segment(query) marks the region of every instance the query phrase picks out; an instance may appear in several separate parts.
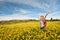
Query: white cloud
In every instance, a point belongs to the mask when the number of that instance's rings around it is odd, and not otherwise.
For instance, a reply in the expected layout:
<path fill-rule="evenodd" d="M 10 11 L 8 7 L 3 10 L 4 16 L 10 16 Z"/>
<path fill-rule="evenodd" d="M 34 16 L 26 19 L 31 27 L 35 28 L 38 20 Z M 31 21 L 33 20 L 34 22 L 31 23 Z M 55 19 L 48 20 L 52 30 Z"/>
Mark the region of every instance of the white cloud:
<path fill-rule="evenodd" d="M 19 3 L 20 5 L 20 3 L 28 5 L 39 8 L 45 8 L 46 5 L 47 7 L 47 4 L 43 5 L 43 4 L 38 2 L 38 0 L 4 0 L 6 1 L 15 3 Z"/>
<path fill-rule="evenodd" d="M 34 19 L 33 17 L 30 17 L 30 15 L 25 15 L 25 14 L 28 14 L 32 12 L 28 10 L 22 9 L 20 7 L 19 9 L 15 8 L 14 12 L 13 12 L 13 14 L 10 15 L 3 15 L 3 16 L 0 16 L 0 20 L 12 20 L 12 19 L 20 19 L 21 20 L 21 19 Z M 35 19 L 36 19 L 36 18 Z"/>
<path fill-rule="evenodd" d="M 47 13 L 40 13 L 38 16 L 38 18 L 34 18 L 28 15 L 20 15 L 19 13 L 17 14 L 15 13 L 11 15 L 0 16 L 0 20 L 8 20 L 19 19 L 17 20 L 21 19 L 19 20 L 30 19 L 38 19 L 40 15 L 45 15 Z M 56 19 L 60 19 L 60 15 L 57 14 L 60 14 L 59 10 L 58 12 L 50 13 L 47 17 L 47 19 L 53 18 Z"/>
<path fill-rule="evenodd" d="M 19 10 L 18 14 L 20 12 L 22 14 L 28 14 L 30 11 L 23 9 L 19 9 L 18 12 Z"/>
<path fill-rule="evenodd" d="M 39 0 L 41 1 L 37 0 L 6 0 L 6 1 L 15 3 L 19 3 L 20 5 L 20 3 L 32 6 L 34 7 L 46 9 L 48 11 L 52 11 L 57 9 L 56 6 L 56 4 L 57 0 Z M 53 8 L 55 9 L 52 9 Z"/>
<path fill-rule="evenodd" d="M 16 14 L 18 13 L 14 13 L 11 15 L 0 16 L 0 20 L 12 20 L 16 19 L 20 20 L 29 19 L 37 19 L 32 17 L 31 17 L 28 15 L 21 15 L 20 13 Z"/>
<path fill-rule="evenodd" d="M 3 0 L 6 1 L 15 3 L 19 3 L 20 5 L 20 3 L 28 5 L 39 8 L 43 8 L 44 10 L 44 8 L 48 10 L 46 11 L 51 11 L 51 8 L 54 8 L 56 11 L 57 7 L 56 9 L 56 4 L 57 0 L 39 0 L 41 1 L 37 0 Z"/>
<path fill-rule="evenodd" d="M 45 3 L 44 0 L 41 0 L 44 2 L 41 3 L 37 1 L 39 0 L 3 0 L 5 1 L 16 3 L 19 3 L 20 5 L 20 3 L 28 5 L 39 8 L 46 8 L 48 12 L 49 11 L 55 10 L 57 9 L 56 4 L 57 0 L 45 0 L 50 4 Z M 1 16 L 0 17 L 1 20 L 5 19 L 9 19 L 7 20 L 12 19 L 28 19 L 32 17 L 21 15 L 20 14 L 20 13 L 25 14 L 29 13 L 31 11 L 29 11 L 22 9 L 18 9 L 20 10 L 16 9 L 16 11 L 19 11 L 17 13 L 19 14 L 13 13 L 13 15 Z M 56 13 L 57 15 L 56 11 L 55 13 L 53 13 L 49 14 L 47 18 L 49 19 L 49 18 L 53 17 L 52 15 L 54 15 Z M 41 14 L 37 14 L 40 15 L 44 15 L 44 13 L 39 13 Z M 55 19 L 56 18 L 59 16 L 54 16 Z M 55 8 L 51 10 L 50 10 L 51 8 Z M 1 2 L 2 0 L 0 0 Z"/>
<path fill-rule="evenodd" d="M 14 13 L 21 14 L 28 14 L 32 12 L 33 11 L 25 10 L 27 9 L 18 8 L 20 9 L 16 8 L 15 7 Z"/>
<path fill-rule="evenodd" d="M 60 19 L 60 12 L 58 11 L 50 13 L 47 17 L 47 19 L 53 18 L 54 19 Z"/>

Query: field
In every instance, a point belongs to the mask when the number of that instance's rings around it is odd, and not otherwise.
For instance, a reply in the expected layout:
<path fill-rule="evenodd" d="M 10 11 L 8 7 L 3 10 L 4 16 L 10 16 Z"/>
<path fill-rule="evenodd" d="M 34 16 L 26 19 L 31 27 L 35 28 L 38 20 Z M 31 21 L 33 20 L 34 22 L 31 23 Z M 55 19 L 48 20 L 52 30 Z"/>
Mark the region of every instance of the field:
<path fill-rule="evenodd" d="M 47 24 L 46 28 L 47 32 L 46 30 L 45 32 L 40 29 L 40 23 L 37 21 L 29 21 L 27 22 L 21 22 L 17 23 L 5 24 L 0 24 L 0 40 L 60 40 L 60 21 L 48 21 Z"/>

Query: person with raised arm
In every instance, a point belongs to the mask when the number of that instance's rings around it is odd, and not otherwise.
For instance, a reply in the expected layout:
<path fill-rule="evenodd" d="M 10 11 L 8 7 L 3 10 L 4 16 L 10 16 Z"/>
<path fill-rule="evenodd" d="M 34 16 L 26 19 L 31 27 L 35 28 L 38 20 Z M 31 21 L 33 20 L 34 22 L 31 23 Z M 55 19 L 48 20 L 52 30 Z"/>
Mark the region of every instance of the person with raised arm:
<path fill-rule="evenodd" d="M 39 17 L 40 21 L 41 27 L 42 30 L 46 30 L 46 18 L 49 13 L 50 12 L 46 13 L 46 15 L 44 17 L 43 15 Z"/>

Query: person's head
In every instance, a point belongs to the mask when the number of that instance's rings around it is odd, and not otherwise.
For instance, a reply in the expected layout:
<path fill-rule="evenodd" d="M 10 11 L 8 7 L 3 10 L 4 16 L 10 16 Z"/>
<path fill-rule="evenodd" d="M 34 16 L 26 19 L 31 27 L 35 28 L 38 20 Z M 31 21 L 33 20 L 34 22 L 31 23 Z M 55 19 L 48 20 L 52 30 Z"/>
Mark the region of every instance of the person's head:
<path fill-rule="evenodd" d="M 40 18 L 44 18 L 43 14 L 41 17 L 40 15 Z"/>
<path fill-rule="evenodd" d="M 45 17 L 43 16 L 44 15 L 40 16 L 40 19 L 43 21 L 45 21 Z"/>

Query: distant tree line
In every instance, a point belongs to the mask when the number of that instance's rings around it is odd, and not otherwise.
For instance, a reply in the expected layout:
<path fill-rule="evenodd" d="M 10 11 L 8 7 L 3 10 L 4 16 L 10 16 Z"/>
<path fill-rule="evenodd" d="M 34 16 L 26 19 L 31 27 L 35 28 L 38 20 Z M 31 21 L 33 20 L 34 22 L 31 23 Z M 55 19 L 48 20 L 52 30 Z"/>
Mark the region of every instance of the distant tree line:
<path fill-rule="evenodd" d="M 50 21 L 60 21 L 60 19 L 55 19 L 51 18 Z"/>
<path fill-rule="evenodd" d="M 19 23 L 31 21 L 39 21 L 34 19 L 30 19 L 28 20 L 12 20 L 6 21 L 8 20 L 4 21 L 0 21 L 0 24 L 8 24 L 15 23 Z"/>
<path fill-rule="evenodd" d="M 31 19 L 27 20 L 14 20 L 4 21 L 0 21 L 0 24 L 6 24 L 17 23 L 27 22 L 32 21 L 40 21 L 35 19 L 34 19 Z M 60 21 L 60 19 L 55 19 L 52 18 L 49 20 L 46 21 Z"/>

